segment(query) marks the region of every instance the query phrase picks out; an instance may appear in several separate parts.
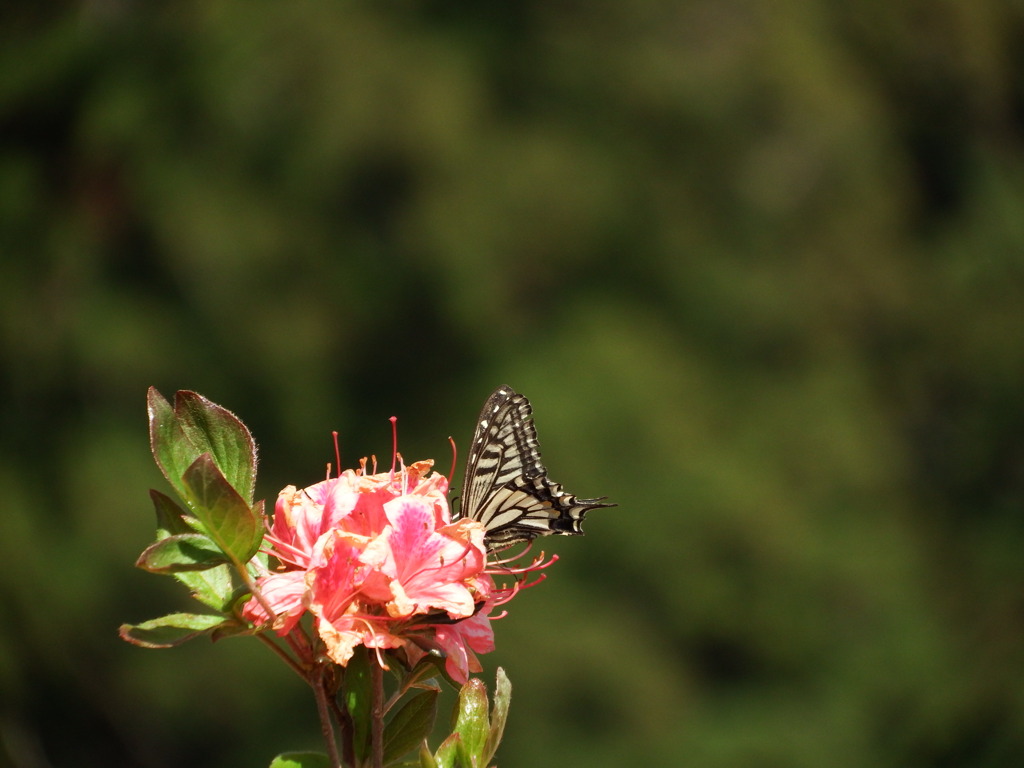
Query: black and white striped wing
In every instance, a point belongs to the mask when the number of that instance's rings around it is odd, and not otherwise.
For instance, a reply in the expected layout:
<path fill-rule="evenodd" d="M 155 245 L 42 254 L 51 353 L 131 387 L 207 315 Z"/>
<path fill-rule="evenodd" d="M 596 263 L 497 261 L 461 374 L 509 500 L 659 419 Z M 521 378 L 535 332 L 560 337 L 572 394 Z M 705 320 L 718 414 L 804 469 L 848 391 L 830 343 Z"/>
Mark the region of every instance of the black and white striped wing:
<path fill-rule="evenodd" d="M 550 480 L 542 463 L 530 404 L 527 398 L 508 387 L 501 387 L 490 396 L 481 412 L 469 454 L 465 474 L 461 515 L 484 523 L 488 548 L 495 551 L 545 535 L 557 534 L 574 535 L 582 534 L 581 524 L 587 511 L 594 508 L 616 506 L 602 502 L 602 498 L 582 499 L 564 492 L 561 485 Z"/>

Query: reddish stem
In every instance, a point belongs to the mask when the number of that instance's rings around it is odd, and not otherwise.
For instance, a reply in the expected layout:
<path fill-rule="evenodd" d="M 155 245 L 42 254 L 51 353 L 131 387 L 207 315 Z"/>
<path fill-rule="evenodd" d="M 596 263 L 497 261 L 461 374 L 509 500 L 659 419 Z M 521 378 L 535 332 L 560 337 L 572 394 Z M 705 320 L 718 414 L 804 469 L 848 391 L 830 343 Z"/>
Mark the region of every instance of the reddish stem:
<path fill-rule="evenodd" d="M 319 665 L 311 674 L 310 683 L 313 689 L 316 700 L 322 731 L 327 749 L 328 755 L 332 768 L 342 768 L 331 717 L 331 712 L 326 689 L 326 670 L 323 666 Z"/>
<path fill-rule="evenodd" d="M 383 724 L 384 706 L 383 669 L 380 663 L 370 662 L 372 690 L 371 730 L 371 746 L 372 768 L 383 768 Z"/>

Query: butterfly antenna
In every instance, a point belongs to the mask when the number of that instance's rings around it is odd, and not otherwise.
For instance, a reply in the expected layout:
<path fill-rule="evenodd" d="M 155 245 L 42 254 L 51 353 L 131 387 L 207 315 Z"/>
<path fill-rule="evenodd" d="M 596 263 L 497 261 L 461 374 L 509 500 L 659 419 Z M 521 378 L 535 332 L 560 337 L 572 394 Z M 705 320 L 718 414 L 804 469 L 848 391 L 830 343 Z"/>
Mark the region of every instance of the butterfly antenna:
<path fill-rule="evenodd" d="M 448 439 L 451 446 L 452 452 L 452 459 L 451 468 L 449 476 L 449 483 L 453 480 L 456 469 L 457 451 L 456 444 L 453 438 L 450 435 Z"/>

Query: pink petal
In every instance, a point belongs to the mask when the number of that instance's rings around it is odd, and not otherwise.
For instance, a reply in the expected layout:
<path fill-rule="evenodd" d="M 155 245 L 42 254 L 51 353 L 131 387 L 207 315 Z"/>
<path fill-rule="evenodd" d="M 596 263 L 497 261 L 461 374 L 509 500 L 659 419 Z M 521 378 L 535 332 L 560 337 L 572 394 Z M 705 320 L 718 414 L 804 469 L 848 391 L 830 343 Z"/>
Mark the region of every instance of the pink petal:
<path fill-rule="evenodd" d="M 274 628 L 279 635 L 285 635 L 294 627 L 305 610 L 304 600 L 306 589 L 303 571 L 289 571 L 270 575 L 258 580 L 257 585 L 264 599 L 270 606 L 276 616 Z M 243 616 L 258 626 L 265 623 L 271 618 L 261 603 L 253 596 L 242 609 Z"/>
<path fill-rule="evenodd" d="M 468 542 L 458 540 L 434 531 L 435 515 L 433 501 L 422 497 L 404 496 L 385 505 L 385 511 L 391 524 L 387 539 L 390 551 L 388 559 L 380 565 L 381 569 L 395 580 L 391 588 L 396 598 L 389 608 L 390 615 L 403 617 L 436 609 L 448 611 L 451 616 L 470 616 L 474 609 L 474 596 L 464 582 L 483 568 L 483 553 Z"/>
<path fill-rule="evenodd" d="M 309 587 L 309 607 L 318 617 L 330 621 L 346 612 L 359 591 L 366 576 L 367 569 L 360 561 L 361 548 L 359 542 L 339 531 L 335 531 L 324 545 L 322 562 L 306 573 L 306 581 Z"/>
<path fill-rule="evenodd" d="M 326 647 L 330 658 L 343 667 L 352 656 L 356 647 L 361 644 L 369 648 L 397 648 L 404 644 L 403 640 L 383 630 L 374 623 L 352 614 L 336 618 L 332 623 L 321 619 L 318 623 L 318 632 Z"/>
<path fill-rule="evenodd" d="M 479 653 L 486 653 L 494 650 L 493 633 L 489 618 L 481 614 L 450 625 L 436 625 L 436 640 L 446 653 L 446 670 L 453 679 L 460 683 L 465 683 L 470 672 L 480 672 L 482 668 L 474 652 Z"/>

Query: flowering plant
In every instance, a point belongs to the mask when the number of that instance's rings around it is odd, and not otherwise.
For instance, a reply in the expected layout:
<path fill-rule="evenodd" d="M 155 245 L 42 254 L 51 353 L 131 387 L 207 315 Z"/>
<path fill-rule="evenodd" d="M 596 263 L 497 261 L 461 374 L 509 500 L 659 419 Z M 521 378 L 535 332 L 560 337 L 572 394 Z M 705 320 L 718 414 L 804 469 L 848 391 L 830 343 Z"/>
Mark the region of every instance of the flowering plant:
<path fill-rule="evenodd" d="M 151 490 L 157 518 L 157 540 L 144 550 L 136 565 L 151 572 L 170 575 L 184 584 L 205 610 L 199 613 L 176 613 L 120 629 L 123 639 L 145 648 L 169 648 L 196 637 L 256 636 L 294 670 L 314 691 L 327 753 L 292 753 L 276 757 L 271 768 L 422 766 L 434 768 L 486 768 L 499 743 L 508 711 L 510 684 L 500 668 L 492 707 L 484 685 L 469 674 L 482 671 L 476 655 L 493 650 L 492 613 L 528 585 L 522 578 L 553 563 L 542 556 L 516 568 L 510 560 L 489 560 L 483 523 L 465 517 L 453 521 L 447 498 L 448 480 L 424 460 L 405 466 L 396 450 L 389 472 L 368 472 L 367 461 L 301 490 L 291 485 L 280 492 L 271 519 L 265 518 L 262 501 L 255 502 L 256 449 L 249 431 L 234 414 L 191 391 L 177 392 L 173 406 L 152 387 L 148 394 L 151 447 L 156 462 L 181 501 Z M 425 745 L 436 715 L 439 678 L 461 685 L 453 733 L 432 753 Z M 413 749 L 419 751 L 415 762 L 402 763 Z M 384 671 L 393 672 L 394 682 L 385 687 Z"/>

